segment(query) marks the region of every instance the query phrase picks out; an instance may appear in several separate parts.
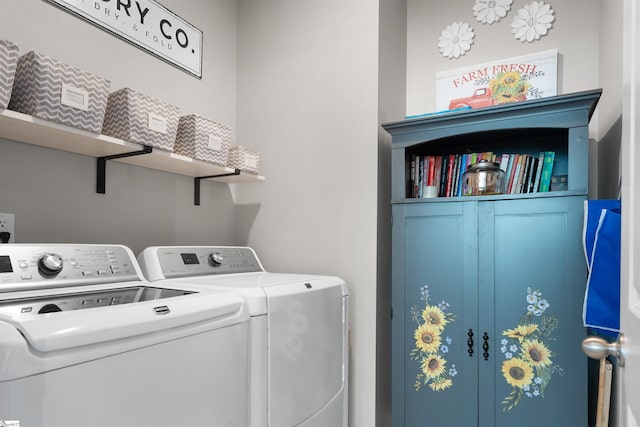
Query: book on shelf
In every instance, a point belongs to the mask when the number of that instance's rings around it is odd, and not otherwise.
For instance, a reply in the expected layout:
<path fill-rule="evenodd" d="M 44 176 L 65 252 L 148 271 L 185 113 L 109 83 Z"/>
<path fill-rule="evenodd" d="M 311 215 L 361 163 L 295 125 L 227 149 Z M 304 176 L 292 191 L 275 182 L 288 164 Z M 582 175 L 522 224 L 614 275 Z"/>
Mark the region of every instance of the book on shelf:
<path fill-rule="evenodd" d="M 411 193 L 413 198 L 416 198 L 418 194 L 417 191 L 417 181 L 416 162 L 420 161 L 419 160 L 419 157 L 414 155 L 412 158 L 410 167 L 411 181 Z"/>
<path fill-rule="evenodd" d="M 463 180 L 462 178 L 465 171 L 466 171 L 468 159 L 468 155 L 463 153 L 460 157 L 460 165 L 458 175 L 458 184 L 456 188 L 456 196 L 458 196 L 462 194 L 462 186 Z"/>
<path fill-rule="evenodd" d="M 512 180 L 513 174 L 513 170 L 517 161 L 516 158 L 517 154 L 509 154 L 509 158 L 507 168 L 505 171 L 506 175 L 505 176 L 505 193 L 509 194 L 510 184 L 510 180 Z"/>
<path fill-rule="evenodd" d="M 528 193 L 531 176 L 531 173 L 533 169 L 533 162 L 534 156 L 530 155 L 529 155 L 527 159 L 527 165 L 525 170 L 525 174 L 522 185 L 521 193 Z"/>
<path fill-rule="evenodd" d="M 426 157 L 422 157 L 420 163 L 420 168 L 419 189 L 419 197 L 422 197 L 423 191 L 423 184 L 425 180 L 426 174 Z"/>
<path fill-rule="evenodd" d="M 544 158 L 545 152 L 540 152 L 539 154 L 535 179 L 534 181 L 533 192 L 538 192 L 539 190 L 540 181 L 541 177 L 541 173 L 544 162 Z"/>
<path fill-rule="evenodd" d="M 502 154 L 500 158 L 500 163 L 499 161 L 500 169 L 504 171 L 506 176 L 508 168 L 510 157 L 510 155 L 508 154 Z"/>
<path fill-rule="evenodd" d="M 514 167 L 512 172 L 512 176 L 509 179 L 509 185 L 508 194 L 516 194 L 516 190 L 518 185 L 519 178 L 522 170 L 522 163 L 524 156 L 519 154 L 516 157 Z"/>
<path fill-rule="evenodd" d="M 428 172 L 428 176 L 427 185 L 432 187 L 433 183 L 435 170 L 435 157 L 433 156 L 428 156 L 428 165 L 429 163 Z"/>
<path fill-rule="evenodd" d="M 452 180 L 451 193 L 451 197 L 457 197 L 459 184 L 460 172 L 462 158 L 462 154 L 456 154 L 454 158 L 454 166 L 452 172 L 453 173 Z"/>
<path fill-rule="evenodd" d="M 441 156 L 436 156 L 434 160 L 434 179 L 432 183 L 432 185 L 437 187 L 438 192 L 439 192 L 441 176 L 442 158 Z"/>
<path fill-rule="evenodd" d="M 415 187 L 416 197 L 420 198 L 421 194 L 420 188 L 421 174 L 422 176 L 421 170 L 422 158 L 418 157 L 416 161 L 416 180 Z"/>
<path fill-rule="evenodd" d="M 491 152 L 485 152 L 443 155 L 412 155 L 408 167 L 409 176 L 408 190 L 410 197 L 417 198 L 423 197 L 424 188 L 428 186 L 436 186 L 438 197 L 462 197 L 463 176 L 468 166 L 483 160 L 491 161 L 498 164 L 505 173 L 504 182 L 504 194 L 520 194 L 542 192 L 549 192 L 555 156 L 555 151 L 542 151 L 537 154 L 519 153 L 506 153 L 498 154 Z"/>
<path fill-rule="evenodd" d="M 441 172 L 440 176 L 438 196 L 441 197 L 446 197 L 446 184 L 447 180 L 448 162 L 449 159 L 448 156 L 442 156 L 441 165 Z"/>
<path fill-rule="evenodd" d="M 540 191 L 545 192 L 549 191 L 554 160 L 555 160 L 555 152 L 551 151 L 546 151 L 544 157 L 543 168 L 541 172 Z"/>
<path fill-rule="evenodd" d="M 455 168 L 455 162 L 456 156 L 454 155 L 449 155 L 447 166 L 447 177 L 445 193 L 445 197 L 450 197 L 452 196 L 451 191 L 453 183 L 453 175 Z"/>
<path fill-rule="evenodd" d="M 527 193 L 533 193 L 534 191 L 535 177 L 537 172 L 538 166 L 538 157 L 532 156 L 531 164 L 531 168 L 527 184 L 528 184 Z"/>
<path fill-rule="evenodd" d="M 531 157 L 527 154 L 525 154 L 525 156 L 523 160 L 522 161 L 522 171 L 520 174 L 520 179 L 518 182 L 518 189 L 517 194 L 521 194 L 524 193 L 524 187 L 526 186 L 527 176 L 527 172 L 529 172 L 529 169 Z"/>

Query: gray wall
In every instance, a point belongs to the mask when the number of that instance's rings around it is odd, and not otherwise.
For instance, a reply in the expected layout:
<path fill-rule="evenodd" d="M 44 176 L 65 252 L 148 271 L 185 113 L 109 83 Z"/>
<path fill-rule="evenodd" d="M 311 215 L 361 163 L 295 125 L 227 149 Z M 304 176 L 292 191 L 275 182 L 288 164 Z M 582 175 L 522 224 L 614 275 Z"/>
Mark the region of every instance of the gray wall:
<path fill-rule="evenodd" d="M 608 0 L 599 2 L 599 65 L 598 69 L 599 81 L 604 93 L 598 107 L 598 131 L 595 157 L 597 166 L 591 169 L 596 172 L 591 175 L 590 190 L 593 198 L 617 198 L 619 194 L 620 166 L 620 143 L 622 136 L 622 59 L 623 0 Z"/>
<path fill-rule="evenodd" d="M 531 43 L 522 42 L 514 38 L 511 32 L 511 23 L 517 10 L 529 4 L 530 0 L 514 0 L 508 15 L 497 23 L 490 25 L 477 22 L 472 11 L 473 2 L 465 0 L 450 0 L 436 3 L 432 0 L 408 0 L 408 19 L 407 114 L 420 114 L 433 111 L 435 107 L 435 77 L 438 72 L 557 48 L 559 54 L 558 93 L 570 93 L 600 87 L 598 77 L 599 13 L 600 3 L 609 3 L 609 1 L 589 0 L 565 0 L 547 1 L 554 10 L 555 20 L 547 35 Z M 475 38 L 470 50 L 458 59 L 447 59 L 440 54 L 437 46 L 441 31 L 448 25 L 456 21 L 468 22 L 474 30 Z"/>
<path fill-rule="evenodd" d="M 390 254 L 391 240 L 391 207 L 390 203 L 391 191 L 391 139 L 388 133 L 379 126 L 378 155 L 378 243 L 377 260 L 378 266 L 377 285 L 376 358 L 376 398 L 375 402 L 377 426 L 391 426 L 391 325 L 390 321 L 391 303 L 391 258 Z M 406 36 L 407 9 L 406 0 L 381 0 L 380 4 L 379 92 L 379 122 L 384 123 L 401 119 L 404 115 L 406 104 L 405 88 L 406 84 L 407 41 Z"/>
<path fill-rule="evenodd" d="M 375 426 L 376 342 L 376 313 L 378 186 L 378 44 L 379 12 L 378 1 L 309 0 L 238 0 L 238 124 L 240 141 L 256 145 L 262 155 L 267 183 L 260 185 L 235 186 L 236 203 L 246 212 L 244 229 L 249 229 L 248 241 L 275 271 L 301 271 L 340 275 L 349 285 L 351 330 L 350 414 L 351 426 Z"/>
<path fill-rule="evenodd" d="M 235 244 L 237 230 L 233 228 L 234 207 L 229 185 L 210 182 L 203 183 L 202 206 L 194 208 L 192 179 L 181 176 L 109 162 L 107 166 L 107 194 L 95 194 L 95 159 L 87 157 L 0 139 L 0 211 L 16 214 L 16 242 L 33 242 L 119 243 L 127 245 L 137 252 L 152 244 Z M 111 80 L 113 90 L 130 87 L 181 107 L 183 114 L 198 113 L 234 127 L 236 123 L 236 0 L 194 1 L 162 0 L 165 6 L 204 31 L 203 79 L 198 80 L 133 46 L 42 0 L 2 0 L 0 7 L 0 37 L 18 43 L 22 54 L 33 49 Z"/>

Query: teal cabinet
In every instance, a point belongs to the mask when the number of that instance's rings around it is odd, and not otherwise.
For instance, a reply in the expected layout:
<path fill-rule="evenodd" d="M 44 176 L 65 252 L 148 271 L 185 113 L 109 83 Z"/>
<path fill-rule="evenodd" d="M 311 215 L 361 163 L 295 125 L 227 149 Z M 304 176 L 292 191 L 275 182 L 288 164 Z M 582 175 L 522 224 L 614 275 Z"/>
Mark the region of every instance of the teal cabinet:
<path fill-rule="evenodd" d="M 477 354 L 479 341 L 478 328 L 478 207 L 477 203 L 454 202 L 405 205 L 399 204 L 393 206 L 393 229 L 392 350 L 392 398 L 394 426 L 467 426 L 469 420 L 478 418 L 478 359 L 476 354 L 469 356 L 467 342 L 469 338 L 474 341 L 473 351 Z M 472 337 L 467 336 L 469 328 L 474 331 Z"/>
<path fill-rule="evenodd" d="M 480 359 L 479 373 L 482 393 L 479 414 L 484 426 L 544 425 L 587 426 L 587 359 L 580 347 L 585 334 L 581 319 L 583 298 L 586 281 L 586 271 L 581 239 L 584 196 L 552 197 L 554 198 L 489 202 L 480 204 L 480 255 L 479 304 L 487 310 L 481 310 L 478 328 L 489 331 L 491 347 L 489 360 Z"/>
<path fill-rule="evenodd" d="M 586 272 L 581 240 L 583 208 L 587 195 L 588 123 L 601 91 L 592 91 L 509 105 L 383 125 L 393 136 L 392 327 L 392 405 L 393 427 L 454 427 L 465 426 L 500 427 L 556 425 L 583 427 L 587 424 L 587 360 L 579 346 L 585 334 L 581 318 Z M 568 190 L 544 193 L 423 199 L 411 199 L 407 184 L 411 158 L 416 152 L 424 154 L 458 150 L 484 151 L 489 148 L 499 152 L 548 149 L 557 150 L 561 173 L 568 176 Z"/>

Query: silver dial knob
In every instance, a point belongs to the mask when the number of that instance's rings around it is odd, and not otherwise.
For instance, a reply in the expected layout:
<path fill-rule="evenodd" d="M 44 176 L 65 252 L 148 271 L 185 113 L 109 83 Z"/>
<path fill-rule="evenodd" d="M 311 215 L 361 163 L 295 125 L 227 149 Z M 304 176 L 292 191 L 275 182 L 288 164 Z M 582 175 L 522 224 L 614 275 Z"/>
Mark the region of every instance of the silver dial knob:
<path fill-rule="evenodd" d="M 220 253 L 217 252 L 209 254 L 208 259 L 209 263 L 213 266 L 216 267 L 221 265 L 224 259 L 224 258 Z"/>
<path fill-rule="evenodd" d="M 45 277 L 54 277 L 62 271 L 64 262 L 61 256 L 57 254 L 52 253 L 48 253 L 43 255 L 39 258 L 37 263 L 40 274 Z"/>

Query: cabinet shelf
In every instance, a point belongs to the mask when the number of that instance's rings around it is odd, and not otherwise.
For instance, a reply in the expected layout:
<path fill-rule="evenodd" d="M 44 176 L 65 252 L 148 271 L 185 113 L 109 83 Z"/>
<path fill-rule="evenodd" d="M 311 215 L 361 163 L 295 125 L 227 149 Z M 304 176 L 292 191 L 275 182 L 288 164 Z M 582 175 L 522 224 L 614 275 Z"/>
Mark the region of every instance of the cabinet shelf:
<path fill-rule="evenodd" d="M 392 169 L 397 172 L 392 175 L 392 199 L 403 203 L 410 198 L 410 165 L 413 157 L 431 155 L 439 156 L 475 152 L 492 152 L 497 155 L 518 153 L 537 156 L 541 151 L 555 151 L 554 174 L 567 176 L 569 190 L 586 194 L 588 190 L 588 124 L 603 90 L 593 90 L 471 110 L 457 111 L 382 124 L 383 128 L 392 135 Z M 510 194 L 508 198 L 522 198 L 525 194 Z"/>
<path fill-rule="evenodd" d="M 510 194 L 483 195 L 477 196 L 436 197 L 432 198 L 408 198 L 392 199 L 390 203 L 394 204 L 434 203 L 449 203 L 465 201 L 489 201 L 504 200 L 527 199 L 533 199 L 561 197 L 584 195 L 584 192 L 578 191 L 565 190 L 563 191 L 555 191 L 532 193 Z"/>
<path fill-rule="evenodd" d="M 115 156 L 141 150 L 141 145 L 105 135 L 93 133 L 48 121 L 7 109 L 0 109 L 0 138 L 12 140 L 98 158 L 103 157 Z M 235 169 L 217 165 L 187 157 L 179 154 L 158 150 L 154 150 L 150 153 L 143 155 L 113 159 L 119 162 L 151 169 L 163 171 L 196 178 L 203 177 L 211 177 L 206 179 L 224 183 L 248 183 L 265 181 L 265 176 L 242 173 L 236 174 Z"/>

